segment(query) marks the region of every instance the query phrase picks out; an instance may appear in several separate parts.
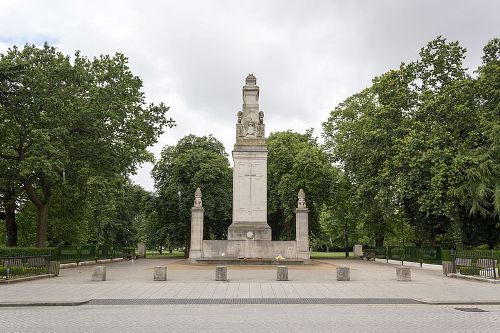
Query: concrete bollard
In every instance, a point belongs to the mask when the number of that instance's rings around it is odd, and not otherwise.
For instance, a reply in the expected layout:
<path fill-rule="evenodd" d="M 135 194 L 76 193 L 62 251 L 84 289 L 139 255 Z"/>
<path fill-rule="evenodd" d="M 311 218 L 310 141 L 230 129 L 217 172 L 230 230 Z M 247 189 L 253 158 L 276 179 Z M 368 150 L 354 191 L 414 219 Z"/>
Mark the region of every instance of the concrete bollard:
<path fill-rule="evenodd" d="M 350 281 L 350 268 L 348 267 L 338 267 L 336 268 L 337 274 L 337 281 Z"/>
<path fill-rule="evenodd" d="M 411 281 L 411 271 L 409 267 L 396 267 L 396 273 L 398 282 L 399 281 Z"/>
<path fill-rule="evenodd" d="M 218 281 L 227 281 L 227 266 L 216 266 L 216 273 L 215 280 Z"/>
<path fill-rule="evenodd" d="M 106 267 L 104 266 L 95 266 L 93 272 L 91 280 L 94 281 L 106 281 Z"/>
<path fill-rule="evenodd" d="M 161 266 L 157 266 L 155 267 L 154 268 L 154 281 L 166 281 L 167 279 L 167 267 Z"/>
<path fill-rule="evenodd" d="M 443 274 L 446 276 L 451 273 L 456 273 L 456 266 L 454 262 L 450 261 L 443 261 L 442 264 Z"/>
<path fill-rule="evenodd" d="M 277 281 L 288 281 L 288 267 L 286 266 L 277 266 Z"/>
<path fill-rule="evenodd" d="M 59 275 L 60 267 L 60 262 L 58 261 L 49 261 L 48 264 L 48 273 L 50 274 L 54 274 L 57 276 Z"/>

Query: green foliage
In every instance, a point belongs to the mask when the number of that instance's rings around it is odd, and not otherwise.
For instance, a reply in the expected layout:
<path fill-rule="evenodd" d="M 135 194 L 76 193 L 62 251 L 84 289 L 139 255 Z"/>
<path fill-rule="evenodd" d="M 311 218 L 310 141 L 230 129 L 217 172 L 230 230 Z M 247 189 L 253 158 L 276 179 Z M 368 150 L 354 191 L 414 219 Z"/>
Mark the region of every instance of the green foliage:
<path fill-rule="evenodd" d="M 186 255 L 189 249 L 190 225 L 190 212 L 194 198 L 194 193 L 197 187 L 201 188 L 204 211 L 204 239 L 223 239 L 227 237 L 227 229 L 231 221 L 232 193 L 232 174 L 224 147 L 221 142 L 211 136 L 197 137 L 192 134 L 180 139 L 176 146 L 167 146 L 163 149 L 160 160 L 155 164 L 152 174 L 154 179 L 158 197 L 152 204 L 156 206 L 157 221 L 149 226 L 162 235 L 162 244 L 169 243 L 171 247 L 185 246 Z"/>
<path fill-rule="evenodd" d="M 76 188 L 86 190 L 86 186 L 93 186 L 92 179 L 100 177 L 110 179 L 133 172 L 139 163 L 153 159 L 147 149 L 162 132 L 165 125 L 173 126 L 173 121 L 165 117 L 168 108 L 161 103 L 157 105 L 146 105 L 141 80 L 130 72 L 127 58 L 122 54 L 100 56 L 90 60 L 77 52 L 72 59 L 46 44 L 41 48 L 29 44 L 20 49 L 15 46 L 0 56 L 0 78 L 8 71 L 8 80 L 2 80 L 2 106 L 0 110 L 0 163 L 8 164 L 7 172 L 1 172 L 0 177 L 22 185 L 28 198 L 37 207 L 37 246 L 43 246 L 46 241 L 49 207 L 54 200 L 53 195 L 66 180 Z"/>
<path fill-rule="evenodd" d="M 309 232 L 316 235 L 319 231 L 319 216 L 322 205 L 329 199 L 336 174 L 336 169 L 331 166 L 328 157 L 322 150 L 312 135 L 312 131 L 307 131 L 304 135 L 289 131 L 272 133 L 267 140 L 268 152 L 268 221 L 272 229 L 273 239 L 295 239 L 295 215 L 294 210 L 297 205 L 297 192 L 302 188 L 306 195 L 306 200 L 309 210 Z"/>
<path fill-rule="evenodd" d="M 432 245 L 439 239 L 450 239 L 457 245 L 467 242 L 487 242 L 492 248 L 499 240 L 500 155 L 499 98 L 499 43 L 496 38 L 485 47 L 485 56 L 476 79 L 467 75 L 462 63 L 466 51 L 456 42 L 449 43 L 439 36 L 420 51 L 420 59 L 407 64 L 402 63 L 398 70 L 392 70 L 374 79 L 372 86 L 352 96 L 335 108 L 323 125 L 325 145 L 333 160 L 340 164 L 354 187 L 356 200 L 363 202 L 367 215 L 375 215 L 376 219 L 368 218 L 367 226 L 373 226 L 376 239 L 391 236 L 391 230 L 397 230 L 397 226 L 408 226 L 409 231 L 402 234 L 413 234 L 411 241 L 418 245 Z"/>

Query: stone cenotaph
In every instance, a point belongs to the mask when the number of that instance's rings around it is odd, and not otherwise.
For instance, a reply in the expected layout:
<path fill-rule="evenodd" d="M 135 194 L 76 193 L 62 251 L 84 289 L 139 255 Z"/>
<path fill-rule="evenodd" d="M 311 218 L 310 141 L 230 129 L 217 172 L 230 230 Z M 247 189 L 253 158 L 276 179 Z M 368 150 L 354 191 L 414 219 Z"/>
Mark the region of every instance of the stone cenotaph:
<path fill-rule="evenodd" d="M 243 109 L 237 113 L 236 134 L 236 142 L 232 153 L 233 159 L 233 211 L 232 224 L 228 227 L 228 240 L 203 240 L 203 211 L 200 188 L 196 190 L 191 222 L 191 245 L 189 255 L 189 262 L 193 263 L 246 262 L 260 262 L 265 263 L 284 262 L 275 258 L 282 258 L 289 263 L 305 263 L 309 261 L 308 216 L 304 191 L 300 190 L 298 196 L 298 205 L 295 210 L 296 214 L 296 239 L 289 241 L 272 241 L 271 229 L 267 222 L 267 148 L 265 134 L 264 114 L 259 108 L 259 88 L 254 75 L 249 74 L 243 87 Z"/>

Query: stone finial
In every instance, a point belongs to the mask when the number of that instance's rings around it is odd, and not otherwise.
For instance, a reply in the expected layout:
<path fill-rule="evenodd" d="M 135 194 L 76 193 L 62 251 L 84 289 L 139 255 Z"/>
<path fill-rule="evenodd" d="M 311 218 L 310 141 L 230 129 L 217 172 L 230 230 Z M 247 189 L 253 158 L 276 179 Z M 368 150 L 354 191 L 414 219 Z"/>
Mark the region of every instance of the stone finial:
<path fill-rule="evenodd" d="M 304 189 L 300 189 L 298 193 L 298 208 L 307 208 L 305 200 L 305 194 L 303 190 Z"/>
<path fill-rule="evenodd" d="M 249 74 L 246 78 L 246 85 L 256 85 L 256 78 L 253 74 Z"/>
<path fill-rule="evenodd" d="M 195 192 L 194 208 L 195 207 L 202 207 L 202 198 L 201 200 L 202 194 L 200 188 L 198 187 Z"/>

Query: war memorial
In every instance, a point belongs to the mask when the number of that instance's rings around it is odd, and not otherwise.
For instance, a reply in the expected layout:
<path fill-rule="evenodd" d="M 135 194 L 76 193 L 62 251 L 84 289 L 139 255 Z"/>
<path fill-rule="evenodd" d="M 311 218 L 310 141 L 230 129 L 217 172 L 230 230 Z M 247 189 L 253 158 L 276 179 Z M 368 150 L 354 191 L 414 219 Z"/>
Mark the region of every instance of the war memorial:
<path fill-rule="evenodd" d="M 243 99 L 242 111 L 237 112 L 236 135 L 236 142 L 232 151 L 233 163 L 233 213 L 232 224 L 228 227 L 228 240 L 203 240 L 203 217 L 202 194 L 200 189 L 196 190 L 191 219 L 191 245 L 189 253 L 189 263 L 229 263 L 237 261 L 243 263 L 273 263 L 277 257 L 284 263 L 295 264 L 308 263 L 310 259 L 308 233 L 308 211 L 305 200 L 305 192 L 301 189 L 298 194 L 298 203 L 296 209 L 296 239 L 287 241 L 273 241 L 271 229 L 267 222 L 267 150 L 265 133 L 264 112 L 259 110 L 259 88 L 254 75 L 250 74 L 246 78 L 245 84 L 242 91 Z"/>

